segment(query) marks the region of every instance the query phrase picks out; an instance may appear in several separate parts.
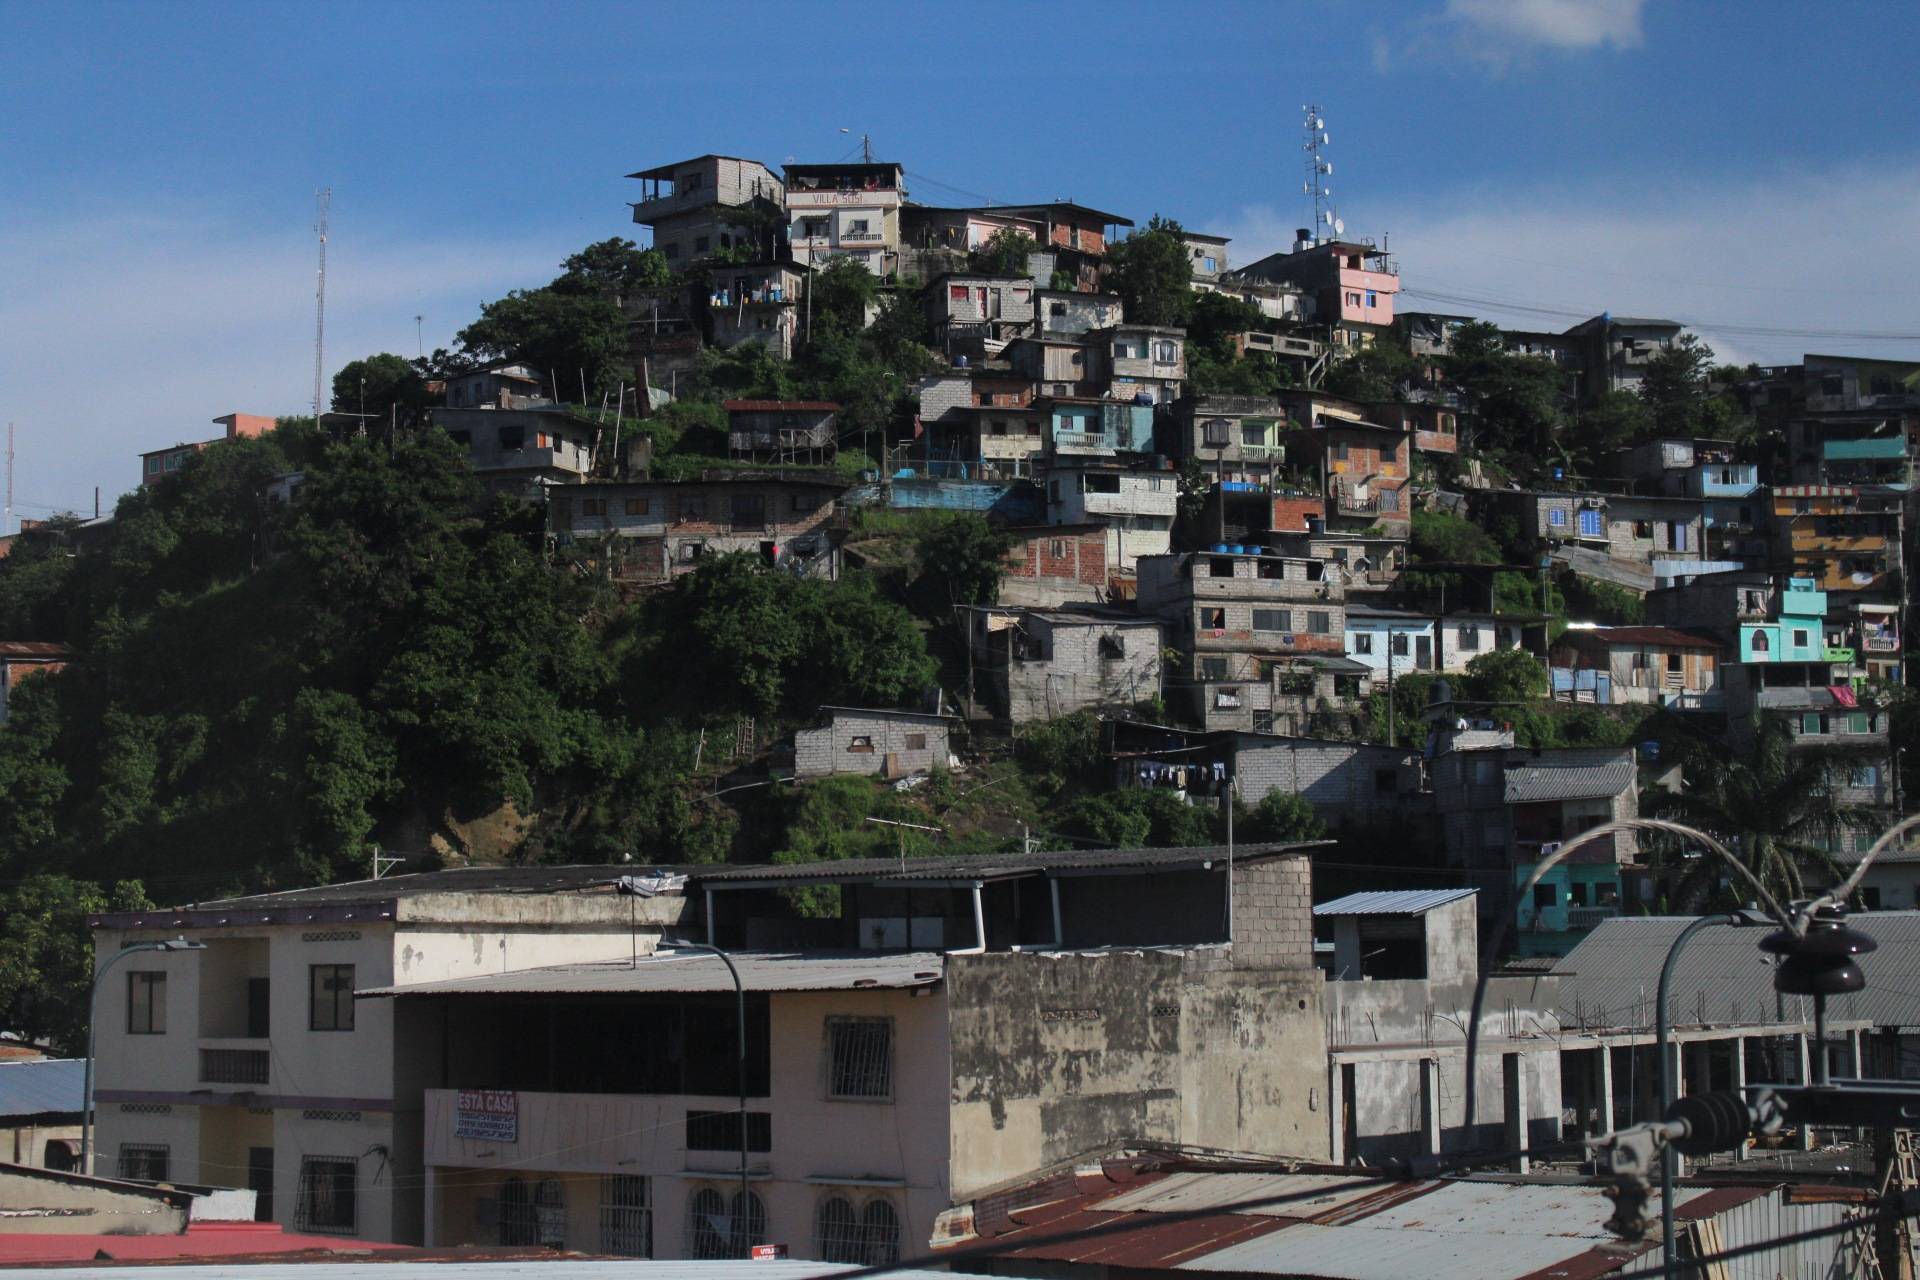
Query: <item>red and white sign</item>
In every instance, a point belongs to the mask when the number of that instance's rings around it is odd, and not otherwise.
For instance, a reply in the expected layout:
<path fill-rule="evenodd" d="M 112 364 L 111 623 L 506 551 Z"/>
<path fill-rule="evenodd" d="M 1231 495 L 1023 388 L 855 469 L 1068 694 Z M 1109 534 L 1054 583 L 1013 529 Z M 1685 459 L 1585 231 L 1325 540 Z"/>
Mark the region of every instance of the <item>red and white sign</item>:
<path fill-rule="evenodd" d="M 758 1261 L 784 1260 L 789 1257 L 789 1249 L 785 1243 L 779 1244 L 758 1244 L 751 1247 L 751 1260 Z"/>

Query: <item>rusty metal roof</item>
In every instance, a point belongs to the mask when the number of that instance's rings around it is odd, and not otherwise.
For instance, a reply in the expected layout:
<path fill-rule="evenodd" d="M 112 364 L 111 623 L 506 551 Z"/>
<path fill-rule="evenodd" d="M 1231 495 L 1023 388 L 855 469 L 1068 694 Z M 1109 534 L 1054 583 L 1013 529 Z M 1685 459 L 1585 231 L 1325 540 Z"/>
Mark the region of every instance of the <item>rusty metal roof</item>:
<path fill-rule="evenodd" d="M 733 980 L 726 966 L 710 953 L 698 951 L 663 951 L 629 960 L 551 966 L 427 982 L 363 989 L 356 997 L 436 995 L 569 995 L 733 992 Z M 934 985 L 944 977 L 944 956 L 938 952 L 778 953 L 732 952 L 743 990 L 765 992 L 909 988 Z"/>

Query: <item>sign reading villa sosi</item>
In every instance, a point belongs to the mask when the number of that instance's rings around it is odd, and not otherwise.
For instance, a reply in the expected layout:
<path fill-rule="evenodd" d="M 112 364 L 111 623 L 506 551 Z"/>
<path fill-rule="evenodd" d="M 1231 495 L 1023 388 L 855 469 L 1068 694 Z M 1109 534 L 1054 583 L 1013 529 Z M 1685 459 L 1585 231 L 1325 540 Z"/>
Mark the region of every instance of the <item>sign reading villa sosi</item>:
<path fill-rule="evenodd" d="M 517 1093 L 513 1091 L 478 1089 L 457 1090 L 455 1136 L 459 1138 L 504 1142 L 518 1142 L 518 1118 Z"/>

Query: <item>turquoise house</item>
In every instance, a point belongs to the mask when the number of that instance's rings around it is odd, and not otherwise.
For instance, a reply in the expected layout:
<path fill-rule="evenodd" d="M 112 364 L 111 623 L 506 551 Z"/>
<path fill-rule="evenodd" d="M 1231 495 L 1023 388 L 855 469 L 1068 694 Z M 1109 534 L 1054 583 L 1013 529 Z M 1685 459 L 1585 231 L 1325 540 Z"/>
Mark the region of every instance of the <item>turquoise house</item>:
<path fill-rule="evenodd" d="M 1740 623 L 1738 661 L 1753 663 L 1822 662 L 1826 655 L 1825 635 L 1826 595 L 1811 578 L 1789 578 L 1779 596 L 1773 617 L 1761 621 Z"/>

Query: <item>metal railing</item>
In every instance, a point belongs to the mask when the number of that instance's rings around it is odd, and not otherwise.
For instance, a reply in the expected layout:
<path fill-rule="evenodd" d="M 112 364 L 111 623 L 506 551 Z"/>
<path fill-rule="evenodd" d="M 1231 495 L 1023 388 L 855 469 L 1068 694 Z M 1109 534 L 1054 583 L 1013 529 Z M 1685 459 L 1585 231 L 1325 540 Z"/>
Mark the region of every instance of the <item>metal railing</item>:
<path fill-rule="evenodd" d="M 202 1048 L 200 1052 L 200 1079 L 203 1083 L 226 1084 L 267 1084 L 269 1079 L 270 1055 L 268 1050 L 218 1049 Z"/>

